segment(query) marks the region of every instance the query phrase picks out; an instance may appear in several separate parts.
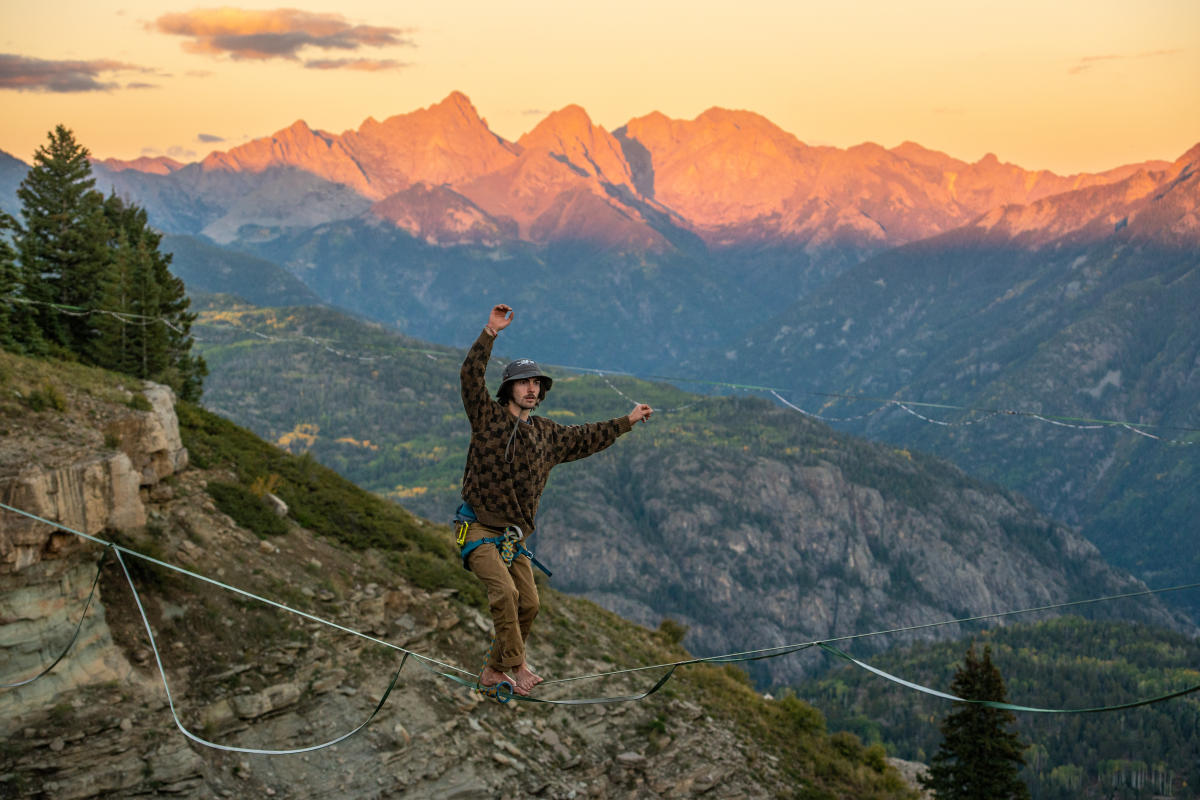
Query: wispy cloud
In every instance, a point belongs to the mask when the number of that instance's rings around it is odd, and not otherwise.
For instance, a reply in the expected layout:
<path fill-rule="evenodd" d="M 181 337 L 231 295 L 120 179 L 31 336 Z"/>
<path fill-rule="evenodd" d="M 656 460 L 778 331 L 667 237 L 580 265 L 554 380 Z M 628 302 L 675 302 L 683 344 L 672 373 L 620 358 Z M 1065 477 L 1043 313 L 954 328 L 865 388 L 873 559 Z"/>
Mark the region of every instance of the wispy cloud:
<path fill-rule="evenodd" d="M 106 59 L 88 60 L 47 60 L 13 54 L 0 53 L 0 89 L 41 92 L 76 93 L 111 90 L 120 88 L 120 84 L 113 79 L 114 74 L 132 71 L 146 73 L 154 71 L 135 65 Z M 131 83 L 125 88 L 150 88 L 150 84 Z"/>
<path fill-rule="evenodd" d="M 375 60 L 362 58 L 363 59 L 329 59 L 309 60 L 304 63 L 305 68 L 326 70 L 333 69 L 345 69 L 371 72 L 403 69 L 410 64 L 390 59 Z"/>
<path fill-rule="evenodd" d="M 1083 73 L 1090 70 L 1095 66 L 1103 62 L 1116 61 L 1137 60 L 1164 57 L 1179 53 L 1184 51 L 1178 49 L 1165 49 L 1132 54 L 1109 54 L 1084 56 L 1068 69 L 1068 74 L 1075 75 Z"/>
<path fill-rule="evenodd" d="M 217 143 L 225 141 L 224 137 L 216 135 L 204 133 L 199 133 L 197 136 L 197 140 L 203 143 Z"/>
<path fill-rule="evenodd" d="M 296 9 L 254 10 L 225 7 L 166 14 L 154 21 L 152 28 L 164 34 L 188 37 L 182 46 L 187 52 L 220 56 L 225 55 L 235 60 L 263 60 L 276 59 L 299 60 L 301 51 L 307 49 L 354 51 L 367 47 L 414 46 L 410 29 L 353 24 L 340 14 L 310 12 Z M 395 62 L 364 59 L 330 59 L 322 61 L 310 61 L 305 65 L 321 69 L 393 69 L 402 66 Z"/>

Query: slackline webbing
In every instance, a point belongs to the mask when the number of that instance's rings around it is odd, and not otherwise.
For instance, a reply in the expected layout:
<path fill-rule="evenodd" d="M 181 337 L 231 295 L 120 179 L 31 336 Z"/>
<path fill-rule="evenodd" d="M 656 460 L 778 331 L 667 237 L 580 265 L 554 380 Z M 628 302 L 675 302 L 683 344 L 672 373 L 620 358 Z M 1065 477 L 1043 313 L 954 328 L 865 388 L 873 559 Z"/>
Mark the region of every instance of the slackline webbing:
<path fill-rule="evenodd" d="M 821 648 L 831 654 L 885 679 L 914 690 L 951 701 L 974 704 L 1013 711 L 1048 714 L 1077 714 L 1107 712 L 1134 708 L 1149 705 L 1183 696 L 1200 690 L 1199 684 L 1160 696 L 1121 704 L 1077 709 L 1041 708 L 988 700 L 967 699 L 905 680 L 866 663 L 826 643 L 818 643 Z"/>
<path fill-rule="evenodd" d="M 280 755 L 306 753 L 332 746 L 360 732 L 380 711 L 396 685 L 409 656 L 430 672 L 475 691 L 475 674 L 336 623 L 110 542 L 73 529 L 1 502 L 0 508 L 102 545 L 116 556 L 131 591 L 151 644 L 171 713 L 177 727 L 187 738 L 201 745 L 225 751 L 269 755 Z M 228 746 L 206 740 L 187 730 L 178 716 L 151 626 L 122 554 L 129 555 L 302 617 L 401 652 L 401 662 L 379 702 L 366 720 L 351 731 L 327 742 L 302 748 L 274 750 Z M 640 693 L 607 697 L 552 699 L 512 694 L 516 700 L 551 705 L 582 705 L 639 701 L 659 691 L 681 666 L 704 663 L 727 664 L 770 659 L 817 646 L 879 676 L 918 691 L 955 701 L 982 703 L 1018 711 L 1062 714 L 1113 711 L 1158 703 L 1200 690 L 1199 685 L 1158 697 L 1123 704 L 1082 709 L 1046 709 L 982 701 L 970 701 L 904 680 L 857 660 L 833 646 L 832 642 L 1031 612 L 1198 587 L 1193 584 L 1157 590 L 1147 590 L 1112 596 L 926 624 L 707 657 L 695 657 L 662 664 L 623 669 L 543 682 L 548 685 L 661 669 L 666 671 L 648 690 Z M 4 688 L 22 686 L 45 675 L 67 654 L 65 650 L 56 661 L 33 678 Z M 99 566 L 87 604 L 91 603 L 99 577 Z M 87 609 L 85 605 L 73 643 Z"/>
<path fill-rule="evenodd" d="M 367 726 L 379 712 L 390 695 L 410 654 L 405 653 L 387 688 L 376 706 L 367 719 L 352 730 L 327 742 L 300 748 L 271 750 L 224 745 L 201 738 L 187 729 L 179 718 L 153 633 L 136 587 L 121 555 L 123 548 L 116 547 L 114 551 L 131 590 L 151 644 L 171 714 L 178 729 L 189 739 L 199 744 L 222 751 L 266 755 L 289 755 L 307 753 L 323 749 L 337 744 L 355 735 Z"/>

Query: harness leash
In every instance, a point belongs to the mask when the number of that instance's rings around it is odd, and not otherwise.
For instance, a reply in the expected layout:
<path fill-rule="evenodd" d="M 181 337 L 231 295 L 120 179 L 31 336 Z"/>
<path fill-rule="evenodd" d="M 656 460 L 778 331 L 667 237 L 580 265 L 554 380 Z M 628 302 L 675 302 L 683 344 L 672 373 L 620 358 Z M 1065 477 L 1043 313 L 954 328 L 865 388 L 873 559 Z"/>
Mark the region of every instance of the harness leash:
<path fill-rule="evenodd" d="M 491 698 L 502 704 L 509 702 L 513 698 L 514 687 L 510 681 L 504 680 L 494 685 L 485 687 L 481 684 L 482 676 L 488 665 L 496 642 L 496 638 L 493 638 L 476 679 L 474 691 Z"/>

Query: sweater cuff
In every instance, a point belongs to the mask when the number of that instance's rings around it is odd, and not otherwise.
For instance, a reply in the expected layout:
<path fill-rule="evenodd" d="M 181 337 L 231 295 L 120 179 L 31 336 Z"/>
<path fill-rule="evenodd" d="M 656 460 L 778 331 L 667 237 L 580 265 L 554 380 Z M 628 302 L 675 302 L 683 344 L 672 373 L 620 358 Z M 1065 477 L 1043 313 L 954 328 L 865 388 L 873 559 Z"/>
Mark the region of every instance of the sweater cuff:
<path fill-rule="evenodd" d="M 632 424 L 627 416 L 624 416 L 617 418 L 619 433 L 622 435 L 631 431 L 632 429 Z"/>

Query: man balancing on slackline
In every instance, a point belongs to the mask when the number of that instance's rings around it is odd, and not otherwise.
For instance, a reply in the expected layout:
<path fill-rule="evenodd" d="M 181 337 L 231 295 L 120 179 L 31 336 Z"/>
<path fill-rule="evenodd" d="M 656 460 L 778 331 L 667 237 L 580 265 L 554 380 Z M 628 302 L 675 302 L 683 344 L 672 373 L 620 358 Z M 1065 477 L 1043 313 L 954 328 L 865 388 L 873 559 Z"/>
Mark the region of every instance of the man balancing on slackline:
<path fill-rule="evenodd" d="M 549 574 L 524 546 L 523 540 L 534 532 L 539 500 L 551 469 L 558 464 L 580 459 L 605 449 L 635 424 L 651 417 L 652 407 L 639 403 L 626 417 L 569 427 L 532 414 L 553 384 L 536 363 L 524 358 L 506 365 L 495 401 L 489 397 L 484 375 L 496 336 L 513 321 L 512 308 L 501 303 L 491 310 L 488 323 L 470 349 L 461 369 L 461 396 L 472 430 L 462 485 L 462 500 L 455 521 L 464 565 L 485 584 L 496 635 L 478 682 L 482 687 L 497 687 L 507 682 L 517 694 L 526 695 L 542 680 L 526 662 L 525 645 L 540 604 L 532 573 L 532 562 Z"/>

